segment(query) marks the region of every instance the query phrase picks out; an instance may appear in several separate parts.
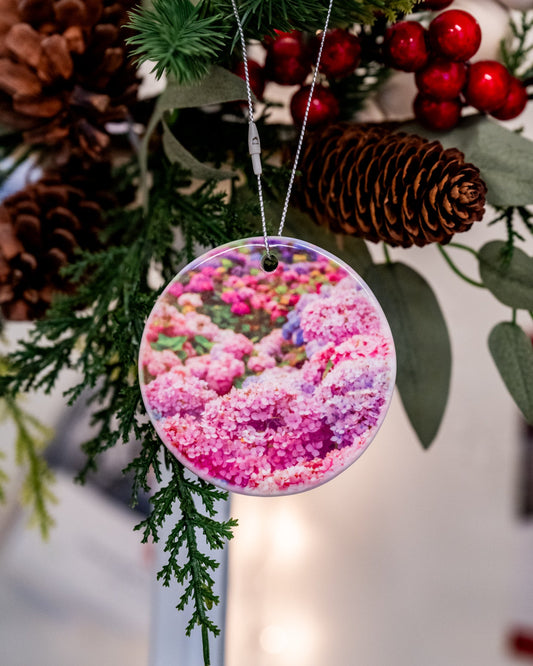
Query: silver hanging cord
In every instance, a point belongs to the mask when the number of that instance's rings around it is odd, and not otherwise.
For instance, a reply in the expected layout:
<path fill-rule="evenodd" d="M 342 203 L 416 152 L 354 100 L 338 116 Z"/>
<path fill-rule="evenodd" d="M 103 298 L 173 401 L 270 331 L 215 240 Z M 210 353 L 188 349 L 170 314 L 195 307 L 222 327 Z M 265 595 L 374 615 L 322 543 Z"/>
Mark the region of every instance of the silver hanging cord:
<path fill-rule="evenodd" d="M 238 27 L 242 49 L 248 107 L 249 135 L 249 150 L 252 160 L 252 166 L 258 182 L 258 192 L 262 226 L 266 253 L 270 258 L 270 250 L 269 246 L 261 176 L 262 168 L 260 155 L 261 151 L 259 134 L 254 119 L 254 115 L 252 95 L 249 73 L 246 42 L 236 0 L 231 0 L 233 10 Z M 325 40 L 329 24 L 334 0 L 330 0 L 326 17 L 324 28 L 322 32 L 319 49 L 314 71 L 299 139 L 289 181 L 278 232 L 278 236 L 282 235 L 288 210 L 291 195 L 301 152 L 313 95 L 316 83 Z"/>

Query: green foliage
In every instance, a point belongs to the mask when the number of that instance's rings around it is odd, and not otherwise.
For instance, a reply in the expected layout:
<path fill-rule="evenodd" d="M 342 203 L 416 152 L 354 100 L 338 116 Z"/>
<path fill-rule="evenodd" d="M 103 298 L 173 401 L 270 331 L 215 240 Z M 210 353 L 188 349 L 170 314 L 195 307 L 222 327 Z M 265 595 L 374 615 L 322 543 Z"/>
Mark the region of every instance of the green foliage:
<path fill-rule="evenodd" d="M 176 138 L 165 121 L 162 121 L 163 133 L 162 145 L 166 156 L 171 163 L 179 164 L 184 168 L 188 169 L 193 177 L 201 179 L 211 179 L 222 180 L 234 177 L 238 174 L 231 171 L 213 168 L 195 159 L 183 146 Z"/>
<path fill-rule="evenodd" d="M 17 465 L 25 470 L 25 477 L 23 482 L 21 499 L 23 504 L 29 508 L 30 514 L 30 524 L 37 525 L 43 538 L 48 538 L 50 530 L 54 524 L 54 520 L 50 511 L 50 505 L 56 501 L 52 488 L 55 479 L 42 454 L 44 449 L 52 436 L 52 431 L 43 425 L 30 413 L 21 408 L 17 399 L 10 395 L 3 395 L 2 402 L 3 419 L 11 419 L 16 428 L 15 445 L 15 456 Z M 3 485 L 7 480 L 7 476 L 4 471 L 0 469 L 0 500 L 4 499 Z"/>
<path fill-rule="evenodd" d="M 8 483 L 9 479 L 8 475 L 5 470 L 0 467 L 0 503 L 4 503 L 6 498 L 5 491 L 5 487 Z M 4 461 L 6 456 L 4 452 L 0 450 L 0 463 Z"/>
<path fill-rule="evenodd" d="M 494 361 L 509 392 L 522 412 L 528 423 L 533 425 L 533 347 L 530 339 L 522 329 L 514 323 L 508 322 L 503 322 L 496 325 L 491 332 L 489 338 L 489 348 Z"/>
<path fill-rule="evenodd" d="M 516 230 L 516 222 L 518 218 L 532 235 L 533 233 L 533 213 L 526 206 L 508 206 L 506 207 L 496 207 L 497 216 L 489 222 L 489 226 L 496 224 L 503 221 L 506 227 L 507 239 L 505 246 L 502 250 L 502 258 L 504 265 L 511 261 L 514 251 L 516 241 L 525 241 L 524 235 Z"/>
<path fill-rule="evenodd" d="M 158 99 L 153 113 L 148 124 L 139 152 L 139 159 L 141 170 L 141 178 L 145 203 L 147 203 L 148 195 L 147 189 L 148 185 L 148 160 L 149 148 L 153 133 L 161 122 L 163 126 L 163 147 L 168 159 L 173 163 L 189 170 L 193 176 L 205 179 L 220 179 L 232 177 L 233 173 L 212 168 L 198 161 L 189 151 L 185 149 L 172 132 L 164 119 L 169 112 L 187 108 L 195 108 L 195 113 L 200 113 L 195 107 L 204 106 L 242 99 L 246 98 L 246 87 L 244 81 L 239 77 L 220 67 L 212 67 L 207 76 L 197 85 L 181 85 L 175 82 L 169 83 L 164 91 Z M 205 140 L 205 133 L 197 135 Z"/>
<path fill-rule="evenodd" d="M 407 265 L 400 263 L 388 263 L 379 265 L 373 265 L 365 272 L 365 278 L 381 304 L 391 327 L 396 347 L 398 368 L 396 382 L 406 413 L 424 448 L 428 448 L 435 437 L 443 417 L 448 397 L 451 373 L 451 349 L 448 331 L 441 309 L 431 287 L 424 278 Z"/>
<path fill-rule="evenodd" d="M 480 274 L 484 284 L 499 301 L 515 309 L 533 310 L 533 259 L 519 248 L 515 248 L 511 256 L 505 254 L 506 243 L 502 241 L 491 241 L 483 246 L 479 252 L 479 264 Z"/>
<path fill-rule="evenodd" d="M 165 281 L 170 280 L 186 260 L 191 260 L 198 246 L 218 245 L 235 237 L 239 213 L 229 205 L 210 181 L 193 188 L 186 172 L 158 155 L 149 166 L 153 177 L 152 200 L 145 214 L 141 208 L 118 210 L 109 214 L 107 236 L 121 242 L 94 254 L 84 253 L 67 270 L 70 279 L 78 284 L 74 294 L 57 298 L 45 318 L 36 323 L 29 340 L 21 343 L 8 358 L 11 373 L 0 377 L 0 389 L 21 432 L 21 452 L 32 465 L 32 484 L 41 483 L 42 489 L 36 497 L 46 499 L 47 474 L 34 453 L 35 449 L 14 399 L 18 392 L 41 388 L 51 392 L 62 369 L 71 368 L 77 372 L 79 381 L 64 393 L 69 402 L 77 400 L 88 387 L 92 389 L 91 406 L 95 436 L 83 444 L 87 462 L 77 477 L 82 483 L 97 467 L 99 454 L 110 447 L 134 439 L 143 442 L 141 452 L 126 468 L 133 473 L 133 503 L 137 493 L 149 489 L 147 476 L 152 468 L 157 482 L 162 479 L 161 460 L 162 445 L 145 415 L 137 377 L 137 360 L 144 322 L 157 296 L 148 283 L 148 270 L 158 266 Z M 165 459 L 172 472 L 170 487 L 180 505 L 184 527 L 176 527 L 176 541 L 166 545 L 174 553 L 179 544 L 187 550 L 187 560 L 194 574 L 184 590 L 184 597 L 193 596 L 196 604 L 192 624 L 200 624 L 207 651 L 207 634 L 216 630 L 208 616 L 208 606 L 216 603 L 206 571 L 216 565 L 197 549 L 193 531 L 199 529 L 205 533 L 210 548 L 230 537 L 232 523 L 216 522 L 211 509 L 222 494 L 211 485 L 183 481 L 181 466 L 168 454 Z M 156 534 L 159 518 L 170 511 L 169 494 L 162 492 L 154 495 L 152 516 L 148 520 L 152 538 Z M 179 575 L 181 582 L 188 581 L 189 569 L 180 573 L 170 565 L 160 576 Z M 207 516 L 193 506 L 189 500 L 193 491 L 201 497 Z M 185 241 L 180 249 L 174 249 L 175 232 L 179 228 Z M 36 509 L 41 517 L 47 517 L 41 508 L 46 505 L 39 499 Z M 136 173 L 129 168 L 130 183 Z"/>
<path fill-rule="evenodd" d="M 323 28 L 330 0 L 241 0 L 237 3 L 247 38 L 260 38 L 267 34 L 273 34 L 274 30 L 288 31 L 293 29 L 314 32 Z M 417 0 L 335 0 L 332 11 L 331 26 L 345 26 L 355 23 L 373 23 L 377 12 L 383 12 L 391 21 L 401 12 L 411 12 Z M 217 11 L 228 16 L 233 16 L 230 0 L 207 0 L 202 3 L 212 12 Z"/>
<path fill-rule="evenodd" d="M 142 8 L 131 12 L 129 26 L 135 33 L 127 42 L 135 47 L 133 53 L 142 61 L 155 61 L 154 70 L 159 78 L 165 72 L 181 83 L 192 83 L 206 75 L 211 64 L 225 62 L 227 57 L 222 48 L 223 44 L 237 43 L 237 28 L 230 0 L 201 0 L 195 5 L 189 0 L 153 0 L 153 8 Z M 246 39 L 260 39 L 276 30 L 288 31 L 294 29 L 315 32 L 324 27 L 329 0 L 242 0 L 238 5 Z M 338 0 L 334 3 L 331 25 L 347 26 L 353 23 L 373 23 L 377 12 L 382 13 L 392 21 L 399 13 L 410 12 L 417 0 Z"/>
<path fill-rule="evenodd" d="M 138 62 L 155 61 L 153 69 L 158 79 L 165 73 L 175 78 L 181 83 L 189 83 L 206 75 L 213 60 L 221 50 L 225 39 L 220 21 L 220 15 L 201 17 L 199 13 L 199 7 L 195 7 L 189 0 L 153 0 L 152 8 L 142 7 L 130 13 L 130 21 L 128 27 L 135 31 L 135 35 L 127 39 L 127 43 L 135 47 L 132 54 L 138 57 Z"/>
<path fill-rule="evenodd" d="M 227 494 L 199 479 L 191 479 L 173 456 L 166 451 L 166 462 L 172 473 L 170 481 L 158 490 L 152 499 L 154 511 L 135 528 L 143 532 L 143 543 L 151 539 L 159 541 L 159 531 L 167 519 L 172 516 L 175 504 L 179 505 L 182 514 L 166 539 L 165 550 L 168 554 L 168 560 L 157 576 L 168 587 L 172 579 L 176 579 L 184 590 L 177 606 L 178 610 L 184 610 L 187 604 L 191 602 L 194 610 L 185 632 L 190 635 L 195 626 L 201 626 L 204 658 L 204 664 L 210 664 L 208 633 L 219 634 L 219 629 L 208 617 L 207 610 L 219 603 L 219 597 L 213 593 L 214 581 L 210 574 L 218 565 L 217 561 L 202 552 L 198 548 L 197 532 L 201 532 L 211 550 L 222 549 L 227 539 L 232 538 L 232 529 L 238 523 L 233 519 L 222 522 L 215 521 L 216 511 L 215 501 L 227 499 Z M 180 565 L 178 557 L 182 548 L 186 548 L 188 557 L 184 565 Z M 203 505 L 206 514 L 199 511 L 195 502 L 195 496 Z"/>
<path fill-rule="evenodd" d="M 503 63 L 508 68 L 512 75 L 522 79 L 528 79 L 533 73 L 533 69 L 529 64 L 530 58 L 530 54 L 533 49 L 533 45 L 530 38 L 533 28 L 533 12 L 521 12 L 517 18 L 511 18 L 509 24 L 511 31 L 510 39 L 504 40 L 500 43 L 500 49 Z"/>

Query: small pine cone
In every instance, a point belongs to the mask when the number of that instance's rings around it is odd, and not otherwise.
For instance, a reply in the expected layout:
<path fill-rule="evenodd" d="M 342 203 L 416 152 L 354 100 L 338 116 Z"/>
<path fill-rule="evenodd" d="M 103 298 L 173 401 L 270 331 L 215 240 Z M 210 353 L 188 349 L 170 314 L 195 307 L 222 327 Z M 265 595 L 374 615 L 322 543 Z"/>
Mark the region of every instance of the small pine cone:
<path fill-rule="evenodd" d="M 430 142 L 420 137 L 395 131 L 385 127 L 338 123 L 320 132 L 309 135 L 303 149 L 299 168 L 302 174 L 298 182 L 299 204 L 317 223 L 326 225 L 334 230 L 362 237 L 373 242 L 384 241 L 392 246 L 423 246 L 431 242 L 448 243 L 455 233 L 468 230 L 474 222 L 483 219 L 486 187 L 476 166 L 464 162 L 464 155 L 457 149 L 444 149 L 438 141 Z"/>
<path fill-rule="evenodd" d="M 73 288 L 60 273 L 61 269 L 72 261 L 76 249 L 96 250 L 100 247 L 99 234 L 103 227 L 104 212 L 119 205 L 115 196 L 109 193 L 110 167 L 108 163 L 100 163 L 87 170 L 79 170 L 72 163 L 64 170 L 47 173 L 37 182 L 6 198 L 0 207 L 0 308 L 5 318 L 12 320 L 32 320 L 42 317 L 48 307 L 55 292 L 68 293 Z"/>
<path fill-rule="evenodd" d="M 135 0 L 0 0 L 0 124 L 22 131 L 26 143 L 49 145 L 64 151 L 67 160 L 71 152 L 86 154 L 92 160 L 101 158 L 111 141 L 105 123 L 127 119 L 129 105 L 134 103 L 138 87 L 135 69 L 126 57 L 124 24 L 129 9 L 135 4 Z"/>

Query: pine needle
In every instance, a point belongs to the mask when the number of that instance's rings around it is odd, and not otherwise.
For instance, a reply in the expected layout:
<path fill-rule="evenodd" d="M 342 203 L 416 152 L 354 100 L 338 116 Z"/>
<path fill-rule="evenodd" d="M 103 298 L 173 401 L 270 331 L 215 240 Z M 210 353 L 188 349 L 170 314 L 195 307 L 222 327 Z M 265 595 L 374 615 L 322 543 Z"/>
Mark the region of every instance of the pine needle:
<path fill-rule="evenodd" d="M 182 84 L 187 84 L 199 79 L 207 73 L 213 59 L 219 52 L 224 43 L 225 38 L 220 29 L 220 15 L 215 15 L 203 18 L 199 17 L 199 7 L 195 7 L 187 0 L 154 0 L 151 8 L 144 7 L 130 12 L 130 20 L 128 27 L 138 33 L 127 39 L 127 43 L 136 47 L 132 52 L 139 62 L 154 61 L 153 71 L 158 79 L 165 73 L 175 78 Z"/>
<path fill-rule="evenodd" d="M 52 489 L 54 477 L 42 454 L 47 444 L 52 438 L 52 431 L 41 423 L 31 414 L 21 408 L 16 399 L 8 395 L 3 398 L 5 417 L 11 419 L 16 427 L 15 456 L 17 465 L 26 471 L 22 487 L 21 501 L 30 511 L 30 524 L 38 527 L 44 540 L 49 537 L 50 530 L 55 523 L 50 511 L 50 505 L 57 501 Z M 7 480 L 5 473 L 1 471 L 0 480 Z"/>

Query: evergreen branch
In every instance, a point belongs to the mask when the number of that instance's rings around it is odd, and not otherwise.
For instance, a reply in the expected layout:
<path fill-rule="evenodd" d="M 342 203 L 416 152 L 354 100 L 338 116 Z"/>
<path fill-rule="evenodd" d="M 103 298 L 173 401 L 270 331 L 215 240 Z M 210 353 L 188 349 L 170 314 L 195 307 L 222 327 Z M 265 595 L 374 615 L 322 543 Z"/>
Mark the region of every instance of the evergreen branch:
<path fill-rule="evenodd" d="M 211 64 L 224 64 L 228 59 L 222 45 L 236 43 L 237 29 L 230 0 L 200 0 L 196 6 L 188 0 L 153 0 L 152 8 L 141 8 L 130 12 L 128 27 L 136 33 L 127 39 L 127 43 L 134 47 L 132 52 L 139 62 L 154 61 L 153 70 L 158 78 L 165 73 L 185 84 L 194 82 L 206 75 Z M 303 31 L 315 32 L 323 28 L 329 4 L 328 0 L 242 0 L 239 4 L 242 23 L 248 39 L 261 39 L 267 34 L 273 34 L 274 30 L 289 31 L 295 29 Z M 331 25 L 346 26 L 355 23 L 373 23 L 378 13 L 393 21 L 399 14 L 410 13 L 417 0 L 339 0 L 333 6 Z"/>
<path fill-rule="evenodd" d="M 204 482 L 188 483 L 183 468 L 175 458 L 167 454 L 167 461 L 173 472 L 172 496 L 179 499 L 182 515 L 166 540 L 165 551 L 170 555 L 167 564 L 163 566 L 157 577 L 167 584 L 171 576 L 176 576 L 177 580 L 185 587 L 178 606 L 182 611 L 190 600 L 193 604 L 193 613 L 185 631 L 188 636 L 196 625 L 201 626 L 204 660 L 205 664 L 210 664 L 208 634 L 218 635 L 219 631 L 207 614 L 207 610 L 220 601 L 213 591 L 213 580 L 209 573 L 218 567 L 217 561 L 201 553 L 198 548 L 196 529 L 201 529 L 211 550 L 223 548 L 226 540 L 231 538 L 236 521 L 232 520 L 220 523 L 204 516 L 197 511 L 194 500 L 194 495 L 198 495 L 205 505 L 213 506 L 214 500 L 227 496 Z M 184 545 L 187 550 L 187 561 L 181 568 L 178 564 L 178 554 Z"/>
<path fill-rule="evenodd" d="M 329 4 L 329 0 L 241 0 L 238 5 L 247 38 L 261 38 L 268 34 L 273 34 L 274 29 L 284 31 L 296 30 L 315 32 L 323 28 Z M 418 0 L 335 0 L 330 21 L 332 26 L 347 26 L 354 23 L 372 23 L 378 13 L 383 13 L 389 20 L 393 20 L 401 13 L 410 13 Z M 203 0 L 204 12 L 216 12 L 222 14 L 230 20 L 233 14 L 230 0 Z"/>
<path fill-rule="evenodd" d="M 125 41 L 135 47 L 132 54 L 138 57 L 138 62 L 155 61 L 153 71 L 159 79 L 164 73 L 176 78 L 181 83 L 188 84 L 203 77 L 224 44 L 225 36 L 221 30 L 219 15 L 200 17 L 199 9 L 188 0 L 153 0 L 152 8 L 143 7 L 131 12 L 128 27 L 137 33 Z"/>
<path fill-rule="evenodd" d="M 517 215 L 518 215 L 530 233 L 533 233 L 533 221 L 532 223 L 533 214 L 525 207 L 518 207 L 510 206 L 503 208 L 495 207 L 498 212 L 496 217 L 489 222 L 489 225 L 493 225 L 499 222 L 504 222 L 506 227 L 507 237 L 506 243 L 502 254 L 504 263 L 507 264 L 511 261 L 513 255 L 516 240 L 525 241 L 524 236 L 515 230 L 514 221 Z"/>
<path fill-rule="evenodd" d="M 227 498 L 228 495 L 202 480 L 191 480 L 185 473 L 183 466 L 169 453 L 165 451 L 165 460 L 172 473 L 170 480 L 154 494 L 152 499 L 153 509 L 149 516 L 138 524 L 135 529 L 143 531 L 143 543 L 151 539 L 158 542 L 160 529 L 173 514 L 175 504 L 178 503 L 181 511 L 180 517 L 166 539 L 164 551 L 168 554 L 168 559 L 156 576 L 164 585 L 168 587 L 173 578 L 184 588 L 176 608 L 182 612 L 190 601 L 193 605 L 193 612 L 185 630 L 188 636 L 197 625 L 201 628 L 204 662 L 207 666 L 210 662 L 209 647 L 209 632 L 216 636 L 220 634 L 219 629 L 209 617 L 208 612 L 213 606 L 219 603 L 219 597 L 213 593 L 214 580 L 209 572 L 213 571 L 220 565 L 217 561 L 201 552 L 198 545 L 197 531 L 201 530 L 211 550 L 222 549 L 227 541 L 232 538 L 232 529 L 237 523 L 233 519 L 223 522 L 216 521 L 211 516 L 215 514 L 215 502 Z M 194 499 L 195 495 L 208 510 L 209 516 L 204 515 L 198 511 Z M 187 554 L 183 565 L 179 563 L 179 554 L 184 547 Z"/>
<path fill-rule="evenodd" d="M 521 220 L 531 234 L 533 234 L 533 212 L 527 208 L 523 206 L 519 206 L 516 210 Z"/>
<path fill-rule="evenodd" d="M 77 286 L 73 293 L 56 299 L 44 319 L 37 322 L 29 339 L 8 356 L 10 374 L 0 377 L 0 390 L 12 406 L 18 390 L 40 387 L 51 391 L 62 369 L 75 369 L 80 379 L 64 393 L 71 403 L 89 386 L 93 389 L 89 400 L 95 434 L 83 447 L 87 457 L 77 479 L 83 483 L 88 474 L 96 470 L 100 453 L 122 441 L 143 441 L 143 449 L 126 468 L 133 476 L 133 504 L 137 502 L 138 494 L 149 489 L 149 474 L 161 481 L 160 454 L 163 447 L 147 418 L 142 403 L 137 376 L 137 362 L 143 326 L 156 295 L 148 282 L 148 272 L 154 266 L 159 266 L 165 279 L 173 277 L 184 260 L 192 257 L 193 249 L 211 242 L 224 243 L 233 238 L 236 222 L 240 215 L 209 182 L 192 188 L 187 173 L 158 156 L 151 165 L 152 195 L 146 215 L 141 208 L 117 210 L 109 215 L 108 237 L 120 239 L 120 244 L 95 253 L 81 253 L 65 273 Z M 196 538 L 198 533 L 203 533 L 209 548 L 221 548 L 230 536 L 234 521 L 217 522 L 215 502 L 224 494 L 204 482 L 185 479 L 181 466 L 168 452 L 165 457 L 172 473 L 169 489 L 161 488 L 152 498 L 152 512 L 141 527 L 145 538 L 157 540 L 159 528 L 178 502 L 181 513 L 180 521 L 173 530 L 174 538 L 168 542 L 168 550 L 174 555 L 182 545 L 186 550 L 189 562 L 184 569 L 177 568 L 171 559 L 159 577 L 168 583 L 173 576 L 184 585 L 182 599 L 194 599 L 194 611 L 188 627 L 200 626 L 207 657 L 209 634 L 217 634 L 218 629 L 208 615 L 209 608 L 218 602 L 210 573 L 217 563 L 200 551 Z M 36 508 L 46 530 L 49 525 L 44 507 L 49 498 L 45 491 L 48 475 L 31 448 L 25 428 L 20 446 L 31 462 L 31 482 L 38 490 Z M 179 227 L 184 237 L 183 248 L 174 249 L 175 232 Z M 206 514 L 195 507 L 192 497 L 198 497 Z"/>
<path fill-rule="evenodd" d="M 146 423 L 138 429 L 144 431 L 142 435 L 138 432 L 137 437 L 143 444 L 138 455 L 124 468 L 124 473 L 133 473 L 132 492 L 132 507 L 137 506 L 141 492 L 147 493 L 151 490 L 148 481 L 150 472 L 152 472 L 157 483 L 160 484 L 162 480 L 160 461 L 159 453 L 161 449 L 161 442 L 153 428 Z"/>
<path fill-rule="evenodd" d="M 7 485 L 9 478 L 5 470 L 0 467 L 0 503 L 4 503 L 6 499 L 5 490 L 5 485 Z M 6 456 L 4 451 L 0 451 L 0 461 L 4 461 Z"/>
<path fill-rule="evenodd" d="M 509 39 L 500 41 L 500 50 L 503 63 L 513 76 L 520 78 L 528 78 L 528 72 L 523 71 L 524 66 L 526 65 L 533 47 L 530 39 L 530 35 L 533 28 L 533 12 L 524 12 L 520 14 L 520 20 L 511 18 L 509 24 L 511 34 Z"/>
<path fill-rule="evenodd" d="M 18 466 L 27 469 L 23 484 L 21 497 L 23 505 L 28 506 L 30 511 L 30 523 L 38 526 L 44 539 L 48 538 L 50 530 L 55 523 L 48 506 L 57 501 L 51 489 L 54 480 L 54 476 L 42 455 L 42 451 L 52 436 L 51 430 L 43 425 L 32 415 L 22 409 L 13 397 L 6 394 L 3 398 L 6 416 L 10 417 L 16 427 L 15 458 Z M 5 480 L 6 476 L 2 471 L 0 475 L 0 480 Z"/>

